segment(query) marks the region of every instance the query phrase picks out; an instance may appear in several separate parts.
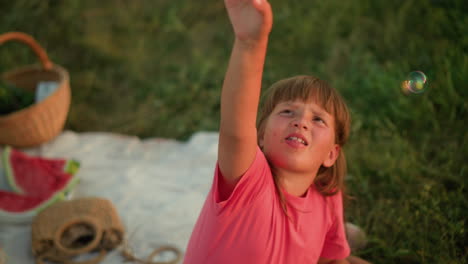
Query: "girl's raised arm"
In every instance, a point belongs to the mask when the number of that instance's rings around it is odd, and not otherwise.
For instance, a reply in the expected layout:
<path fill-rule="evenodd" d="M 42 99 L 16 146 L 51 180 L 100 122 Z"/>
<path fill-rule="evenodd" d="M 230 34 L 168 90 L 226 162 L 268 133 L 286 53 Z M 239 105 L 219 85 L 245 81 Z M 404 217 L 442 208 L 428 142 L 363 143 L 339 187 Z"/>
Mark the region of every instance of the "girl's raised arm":
<path fill-rule="evenodd" d="M 255 159 L 257 144 L 256 119 L 261 87 L 261 82 L 269 34 L 272 24 L 272 14 L 270 5 L 267 0 L 224 0 L 235 35 L 234 45 L 223 85 L 221 97 L 221 109 L 220 134 L 218 152 L 218 160 L 221 171 L 227 184 L 233 187 Z"/>

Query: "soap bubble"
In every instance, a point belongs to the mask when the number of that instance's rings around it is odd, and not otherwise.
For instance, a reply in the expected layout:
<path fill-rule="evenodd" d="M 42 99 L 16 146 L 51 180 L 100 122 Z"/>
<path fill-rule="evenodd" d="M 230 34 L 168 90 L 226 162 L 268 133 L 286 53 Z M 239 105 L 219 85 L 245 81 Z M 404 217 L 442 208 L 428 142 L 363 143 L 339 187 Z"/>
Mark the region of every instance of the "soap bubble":
<path fill-rule="evenodd" d="M 419 71 L 414 71 L 410 73 L 409 73 L 406 79 L 403 81 L 401 86 L 402 90 L 405 94 L 412 93 L 418 94 L 424 92 L 426 88 L 425 83 L 426 85 L 427 78 L 425 74 L 423 72 Z"/>

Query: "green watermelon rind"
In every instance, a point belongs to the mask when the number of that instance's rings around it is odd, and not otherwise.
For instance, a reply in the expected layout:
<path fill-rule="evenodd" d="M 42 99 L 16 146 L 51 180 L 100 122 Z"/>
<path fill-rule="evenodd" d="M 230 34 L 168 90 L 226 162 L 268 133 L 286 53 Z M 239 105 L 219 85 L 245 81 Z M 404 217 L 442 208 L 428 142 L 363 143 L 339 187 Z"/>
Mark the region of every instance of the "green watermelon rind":
<path fill-rule="evenodd" d="M 81 180 L 77 177 L 73 175 L 72 174 L 72 178 L 62 190 L 58 191 L 59 192 L 63 194 L 65 197 L 75 186 L 75 185 L 79 183 L 80 181 Z"/>
<path fill-rule="evenodd" d="M 6 175 L 7 181 L 10 186 L 14 192 L 21 194 L 24 194 L 24 190 L 16 184 L 15 179 L 14 181 L 13 171 L 10 164 L 10 160 L 9 158 L 11 154 L 11 150 L 12 150 L 10 146 L 6 146 L 4 150 L 2 158 Z"/>
<path fill-rule="evenodd" d="M 21 194 L 25 194 L 24 190 L 16 184 L 14 175 L 13 170 L 11 166 L 9 157 L 10 157 L 12 149 L 10 146 L 7 146 L 3 153 L 3 163 L 5 168 L 7 181 L 14 192 Z M 61 193 L 67 193 L 79 182 L 79 178 L 75 176 L 80 167 L 80 163 L 75 160 L 66 160 L 65 167 L 64 165 L 63 171 L 70 174 L 72 178 L 62 189 L 55 191 Z"/>
<path fill-rule="evenodd" d="M 80 167 L 80 163 L 78 161 L 71 159 L 70 160 L 66 160 L 65 167 L 64 165 L 64 170 L 67 174 L 68 173 L 72 175 L 75 175 L 78 171 Z"/>
<path fill-rule="evenodd" d="M 20 223 L 23 222 L 31 221 L 37 214 L 51 205 L 56 202 L 65 200 L 66 198 L 63 192 L 57 192 L 48 199 L 42 202 L 36 206 L 36 207 L 23 212 L 9 212 L 0 209 L 0 222 Z"/>

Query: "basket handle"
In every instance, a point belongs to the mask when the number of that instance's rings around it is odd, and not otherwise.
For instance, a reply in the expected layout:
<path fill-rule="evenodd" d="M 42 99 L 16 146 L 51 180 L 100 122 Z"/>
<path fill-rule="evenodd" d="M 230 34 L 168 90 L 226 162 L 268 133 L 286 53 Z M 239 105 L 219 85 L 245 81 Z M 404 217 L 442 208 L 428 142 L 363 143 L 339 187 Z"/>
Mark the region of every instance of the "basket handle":
<path fill-rule="evenodd" d="M 0 45 L 8 41 L 17 41 L 22 42 L 28 45 L 35 53 L 39 58 L 44 69 L 49 70 L 51 69 L 53 65 L 44 49 L 40 46 L 36 40 L 30 36 L 24 33 L 20 32 L 9 32 L 0 35 Z"/>

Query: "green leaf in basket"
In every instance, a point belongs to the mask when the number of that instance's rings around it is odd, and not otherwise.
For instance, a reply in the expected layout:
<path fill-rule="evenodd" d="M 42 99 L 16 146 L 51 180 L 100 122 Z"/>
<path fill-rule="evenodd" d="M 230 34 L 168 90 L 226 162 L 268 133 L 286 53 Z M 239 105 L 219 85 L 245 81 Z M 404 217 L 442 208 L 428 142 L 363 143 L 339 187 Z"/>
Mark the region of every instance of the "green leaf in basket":
<path fill-rule="evenodd" d="M 34 103 L 34 93 L 17 87 L 2 80 L 0 80 L 0 115 L 8 114 L 22 109 L 29 106 Z"/>

